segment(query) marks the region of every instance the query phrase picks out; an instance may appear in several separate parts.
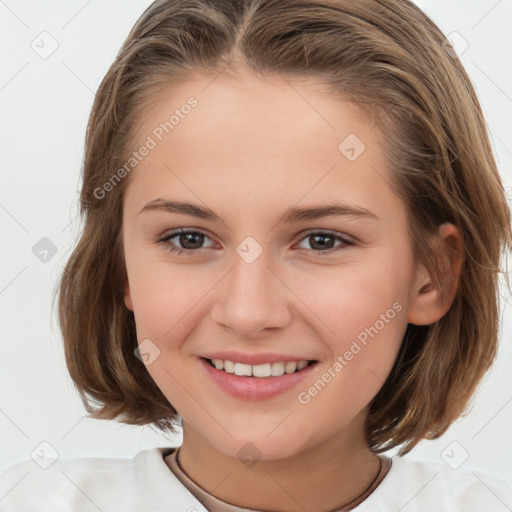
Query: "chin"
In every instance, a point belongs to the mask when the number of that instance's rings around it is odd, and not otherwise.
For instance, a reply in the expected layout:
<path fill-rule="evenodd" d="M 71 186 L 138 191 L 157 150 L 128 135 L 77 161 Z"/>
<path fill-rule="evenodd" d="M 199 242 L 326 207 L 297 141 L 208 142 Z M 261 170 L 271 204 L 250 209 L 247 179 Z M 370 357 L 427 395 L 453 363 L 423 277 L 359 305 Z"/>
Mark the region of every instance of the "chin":
<path fill-rule="evenodd" d="M 255 462 L 262 460 L 276 460 L 291 457 L 307 449 L 308 441 L 315 436 L 306 435 L 304 429 L 292 432 L 283 425 L 279 425 L 281 418 L 270 428 L 264 427 L 256 422 L 249 423 L 243 428 L 234 429 L 232 425 L 228 428 L 231 436 L 225 433 L 220 436 L 210 430 L 204 437 L 207 442 L 218 451 L 227 456 L 239 459 L 249 467 Z"/>

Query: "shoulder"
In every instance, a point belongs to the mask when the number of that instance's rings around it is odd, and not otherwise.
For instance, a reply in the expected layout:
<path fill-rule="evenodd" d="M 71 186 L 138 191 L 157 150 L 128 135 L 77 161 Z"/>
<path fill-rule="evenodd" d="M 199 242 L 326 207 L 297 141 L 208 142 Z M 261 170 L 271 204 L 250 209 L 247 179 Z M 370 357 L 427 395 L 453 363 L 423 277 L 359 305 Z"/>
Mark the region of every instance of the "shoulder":
<path fill-rule="evenodd" d="M 84 512 L 101 510 L 105 512 L 130 510 L 144 512 L 176 511 L 207 512 L 204 508 L 175 477 L 163 460 L 163 454 L 168 452 L 171 448 L 154 448 L 138 452 L 132 459 L 109 458 L 40 459 L 37 463 L 31 459 L 24 460 L 0 472 L 0 511 L 5 512 L 17 512 L 28 510 L 35 512 Z"/>
<path fill-rule="evenodd" d="M 493 476 L 481 472 L 461 469 L 453 469 L 443 462 L 427 462 L 399 456 L 392 458 L 392 466 L 387 476 L 373 494 L 359 507 L 356 512 L 405 510 L 409 512 L 435 511 L 440 512 L 506 512 L 512 510 L 512 485 Z"/>

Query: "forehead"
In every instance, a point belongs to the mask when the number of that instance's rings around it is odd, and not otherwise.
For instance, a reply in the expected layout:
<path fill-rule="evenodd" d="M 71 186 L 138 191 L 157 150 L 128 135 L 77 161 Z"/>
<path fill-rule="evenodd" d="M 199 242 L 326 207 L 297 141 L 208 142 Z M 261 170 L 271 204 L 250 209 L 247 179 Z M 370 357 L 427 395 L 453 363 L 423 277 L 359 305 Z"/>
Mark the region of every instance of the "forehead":
<path fill-rule="evenodd" d="M 300 147 L 307 141 L 318 145 L 318 139 L 327 137 L 326 144 L 334 143 L 348 130 L 364 139 L 368 127 L 374 138 L 379 135 L 373 130 L 375 123 L 368 111 L 332 92 L 332 87 L 312 79 L 275 77 L 262 79 L 248 72 L 237 79 L 222 75 L 214 77 L 197 74 L 178 84 L 165 88 L 149 99 L 148 108 L 141 108 L 135 139 L 140 142 L 149 134 L 155 131 L 155 135 L 160 143 L 159 126 L 171 120 L 171 126 L 161 134 L 167 143 L 177 145 L 192 132 L 196 142 L 204 144 L 216 139 L 217 131 L 221 130 L 220 136 L 229 135 L 229 129 L 237 136 L 231 142 L 235 144 L 250 137 L 254 141 L 244 151 L 259 150 L 258 143 L 263 143 L 270 149 L 274 140 L 299 139 Z M 226 150 L 227 140 L 221 149 Z M 189 106 L 193 101 L 194 107 Z"/>
<path fill-rule="evenodd" d="M 277 78 L 264 80 L 249 74 L 237 79 L 220 76 L 216 78 L 197 75 L 183 83 L 163 90 L 152 101 L 152 107 L 142 111 L 137 129 L 135 149 L 151 139 L 153 147 L 138 165 L 126 194 L 127 202 L 133 195 L 140 203 L 175 192 L 190 199 L 214 194 L 222 207 L 231 204 L 241 209 L 250 200 L 271 207 L 284 201 L 317 200 L 337 200 L 358 201 L 387 209 L 386 199 L 392 199 L 389 187 L 390 175 L 380 142 L 382 134 L 369 114 L 355 104 L 335 96 L 318 82 Z"/>

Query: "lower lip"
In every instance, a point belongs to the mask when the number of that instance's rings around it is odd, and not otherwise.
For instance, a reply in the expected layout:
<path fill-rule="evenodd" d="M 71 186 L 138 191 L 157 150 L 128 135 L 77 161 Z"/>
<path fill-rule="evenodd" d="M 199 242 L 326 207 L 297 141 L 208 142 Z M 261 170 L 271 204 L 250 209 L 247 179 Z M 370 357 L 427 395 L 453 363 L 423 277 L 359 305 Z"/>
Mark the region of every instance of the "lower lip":
<path fill-rule="evenodd" d="M 298 372 L 272 377 L 256 377 L 238 376 L 215 368 L 206 360 L 200 357 L 200 361 L 209 376 L 222 390 L 239 399 L 257 401 L 265 400 L 284 392 L 292 388 L 311 373 L 317 365 L 316 361 Z"/>

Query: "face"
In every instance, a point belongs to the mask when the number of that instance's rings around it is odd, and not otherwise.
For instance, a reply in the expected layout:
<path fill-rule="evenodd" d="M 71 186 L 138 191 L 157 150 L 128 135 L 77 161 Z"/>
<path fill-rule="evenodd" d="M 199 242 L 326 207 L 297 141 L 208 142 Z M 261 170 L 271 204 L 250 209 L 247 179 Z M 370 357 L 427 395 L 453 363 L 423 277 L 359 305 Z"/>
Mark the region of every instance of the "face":
<path fill-rule="evenodd" d="M 125 305 L 134 312 L 138 341 L 148 355 L 147 371 L 187 424 L 220 452 L 233 456 L 250 440 L 267 460 L 290 456 L 336 436 L 355 423 L 362 431 L 365 411 L 392 368 L 408 323 L 408 310 L 418 275 L 408 235 L 405 203 L 389 188 L 391 174 L 381 149 L 379 128 L 353 104 L 341 101 L 311 83 L 263 81 L 248 74 L 239 81 L 200 76 L 162 93 L 155 110 L 148 110 L 137 129 L 136 149 L 145 144 L 150 148 L 137 164 L 125 193 L 123 207 L 123 237 L 127 276 Z M 250 371 L 281 373 L 283 362 L 308 361 L 306 368 L 280 376 L 239 376 L 228 371 L 245 372 L 245 364 L 232 366 L 224 361 L 252 364 Z M 214 368 L 206 359 L 222 359 L 223 369 Z M 161 129 L 177 109 L 172 128 Z M 194 204 L 182 209 L 164 202 Z M 320 209 L 335 205 L 340 208 L 326 212 Z"/>

